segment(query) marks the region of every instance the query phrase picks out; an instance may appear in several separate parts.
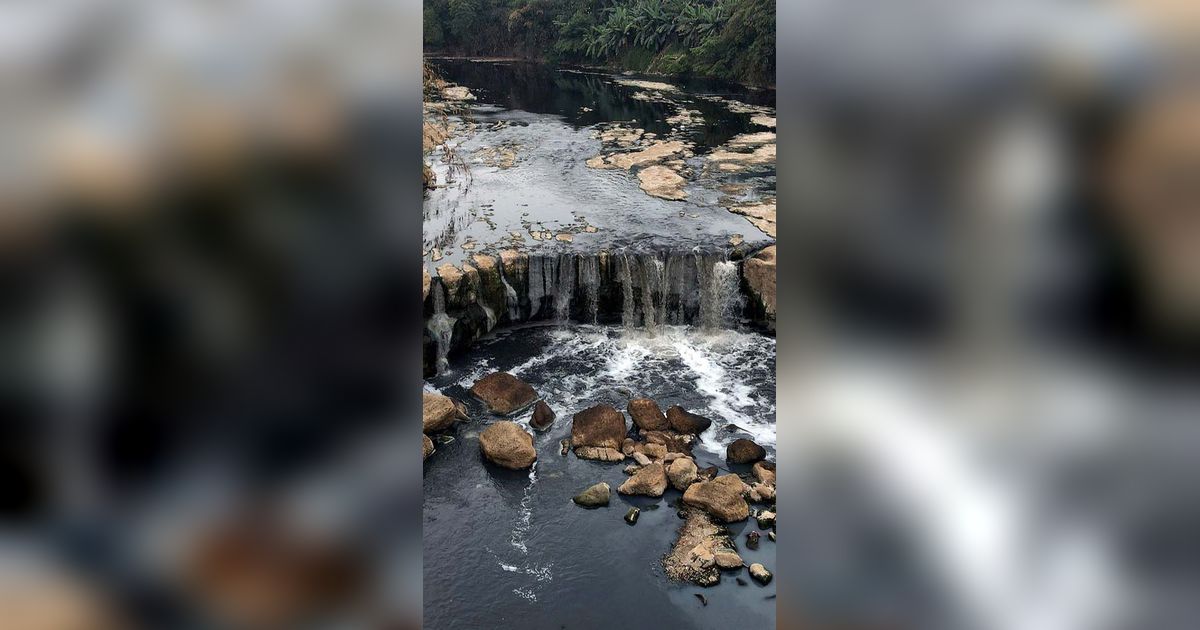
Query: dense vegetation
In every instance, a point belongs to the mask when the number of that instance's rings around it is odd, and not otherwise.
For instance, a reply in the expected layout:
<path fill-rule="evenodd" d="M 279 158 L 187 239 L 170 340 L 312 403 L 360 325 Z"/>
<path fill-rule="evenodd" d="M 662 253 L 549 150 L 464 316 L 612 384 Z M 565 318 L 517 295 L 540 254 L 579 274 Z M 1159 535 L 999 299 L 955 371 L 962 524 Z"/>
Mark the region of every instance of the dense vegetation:
<path fill-rule="evenodd" d="M 424 44 L 426 50 L 474 55 L 520 56 L 557 62 L 602 65 L 635 71 L 715 77 L 752 84 L 775 84 L 775 0 L 424 0 Z"/>

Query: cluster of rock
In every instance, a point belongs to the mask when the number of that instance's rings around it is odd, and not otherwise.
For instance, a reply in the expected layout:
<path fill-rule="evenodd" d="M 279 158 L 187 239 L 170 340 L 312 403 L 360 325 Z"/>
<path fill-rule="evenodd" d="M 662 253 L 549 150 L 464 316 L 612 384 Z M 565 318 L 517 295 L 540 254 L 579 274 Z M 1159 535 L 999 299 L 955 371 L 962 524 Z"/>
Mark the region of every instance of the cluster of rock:
<path fill-rule="evenodd" d="M 712 420 L 676 405 L 663 411 L 655 400 L 637 397 L 629 402 L 626 410 L 633 423 L 628 425 L 625 414 L 609 404 L 596 404 L 573 414 L 569 439 L 563 441 L 563 456 L 571 451 L 581 459 L 618 463 L 633 460 L 624 470 L 630 477 L 616 489 L 619 494 L 660 498 L 671 488 L 682 493 L 684 523 L 672 551 L 662 559 L 668 576 L 706 586 L 719 582 L 721 570 L 739 570 L 745 566 L 734 542 L 719 524 L 744 521 L 752 516 L 773 542 L 775 525 L 774 503 L 776 478 L 774 464 L 765 461 L 766 449 L 744 437 L 733 441 L 726 448 L 726 461 L 735 465 L 753 464 L 746 483 L 737 473 L 720 475 L 717 466 L 700 468 L 691 453 L 698 436 L 712 428 Z M 504 371 L 483 376 L 469 390 L 493 415 L 508 417 L 535 406 L 529 425 L 542 432 L 553 426 L 555 413 L 530 385 Z M 504 419 L 490 423 L 479 435 L 480 452 L 490 463 L 509 469 L 529 469 L 538 459 L 533 435 L 515 421 Z M 464 405 L 434 391 L 423 393 L 424 458 L 435 450 L 429 434 L 446 431 L 467 414 Z M 598 482 L 572 498 L 577 505 L 592 509 L 610 504 L 612 489 L 607 482 Z M 751 565 L 750 576 L 764 584 L 771 580 L 770 572 L 760 565 Z M 632 507 L 624 519 L 631 525 L 636 524 L 640 510 Z M 752 530 L 746 544 L 757 549 L 760 533 Z M 769 508 L 752 512 L 751 503 L 772 503 Z"/>

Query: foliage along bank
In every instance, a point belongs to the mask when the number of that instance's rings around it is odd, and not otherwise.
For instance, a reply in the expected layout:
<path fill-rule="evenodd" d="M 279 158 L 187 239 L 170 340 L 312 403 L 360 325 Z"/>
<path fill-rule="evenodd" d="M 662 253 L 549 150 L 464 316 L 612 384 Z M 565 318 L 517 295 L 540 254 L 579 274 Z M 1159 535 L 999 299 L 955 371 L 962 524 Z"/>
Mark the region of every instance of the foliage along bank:
<path fill-rule="evenodd" d="M 617 69 L 654 73 L 712 77 L 754 85 L 773 85 L 775 81 L 775 0 L 424 0 L 424 45 L 426 51 L 470 55 L 513 56 L 557 62 L 609 66 Z"/>

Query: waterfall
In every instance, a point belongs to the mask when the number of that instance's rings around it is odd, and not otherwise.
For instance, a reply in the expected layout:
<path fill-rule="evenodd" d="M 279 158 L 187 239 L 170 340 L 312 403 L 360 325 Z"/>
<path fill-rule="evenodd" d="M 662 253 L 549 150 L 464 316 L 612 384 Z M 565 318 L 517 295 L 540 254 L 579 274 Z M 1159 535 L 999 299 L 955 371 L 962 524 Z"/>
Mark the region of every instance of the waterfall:
<path fill-rule="evenodd" d="M 696 262 L 702 279 L 700 290 L 700 322 L 703 327 L 711 329 L 732 327 L 736 325 L 738 316 L 743 305 L 740 289 L 740 275 L 736 262 L 710 257 L 698 257 Z"/>
<path fill-rule="evenodd" d="M 654 330 L 662 320 L 656 316 L 656 308 L 654 300 L 655 288 L 662 294 L 662 262 L 656 257 L 643 257 L 641 261 L 642 306 L 643 310 L 643 326 L 648 330 Z"/>
<path fill-rule="evenodd" d="M 455 319 L 446 314 L 445 305 L 445 291 L 440 279 L 433 283 L 433 302 L 434 312 L 429 319 L 428 328 L 436 348 L 436 368 L 438 373 L 443 372 L 448 365 L 447 356 L 451 343 Z"/>
<path fill-rule="evenodd" d="M 635 325 L 635 311 L 631 262 L 630 255 L 624 254 L 621 257 L 621 272 L 622 276 L 621 280 L 623 295 L 622 324 L 627 328 L 631 327 Z"/>
<path fill-rule="evenodd" d="M 520 301 L 514 288 L 510 285 L 505 276 L 503 269 L 503 264 L 497 266 L 499 276 L 505 290 L 506 308 L 509 320 L 514 322 L 520 320 Z"/>
<path fill-rule="evenodd" d="M 557 258 L 556 280 L 553 295 L 557 321 L 566 322 L 570 317 L 570 310 L 575 288 L 575 255 L 565 255 Z"/>
<path fill-rule="evenodd" d="M 600 279 L 599 270 L 599 257 L 585 256 L 579 258 L 578 270 L 579 283 L 584 291 L 585 304 L 587 316 L 586 322 L 596 324 L 598 319 Z"/>

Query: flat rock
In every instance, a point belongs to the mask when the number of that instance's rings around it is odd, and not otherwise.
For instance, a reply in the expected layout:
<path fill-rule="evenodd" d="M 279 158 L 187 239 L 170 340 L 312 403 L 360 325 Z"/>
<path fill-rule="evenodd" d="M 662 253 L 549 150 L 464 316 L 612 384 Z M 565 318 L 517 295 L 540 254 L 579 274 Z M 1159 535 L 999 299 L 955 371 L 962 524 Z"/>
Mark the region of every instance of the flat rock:
<path fill-rule="evenodd" d="M 508 416 L 523 410 L 536 402 L 538 398 L 536 391 L 529 385 L 511 374 L 504 372 L 495 372 L 484 377 L 475 383 L 470 390 L 471 394 L 486 404 L 490 412 L 502 416 Z"/>
<path fill-rule="evenodd" d="M 612 449 L 619 454 L 626 436 L 627 430 L 623 414 L 612 406 L 604 404 L 599 404 L 576 413 L 572 420 L 571 440 L 578 456 L 580 447 L 592 447 Z"/>
<path fill-rule="evenodd" d="M 617 491 L 623 494 L 656 497 L 661 497 L 664 493 L 668 484 L 666 474 L 662 464 L 654 463 L 643 467 L 621 485 Z"/>
<path fill-rule="evenodd" d="M 532 436 L 515 423 L 510 421 L 498 421 L 487 427 L 479 436 L 480 446 L 483 455 L 490 461 L 500 466 L 512 469 L 525 469 L 530 467 L 537 459 Z"/>
<path fill-rule="evenodd" d="M 717 520 L 725 522 L 733 522 L 745 520 L 749 515 L 749 506 L 743 497 L 743 483 L 737 475 L 724 475 L 710 481 L 694 483 L 684 493 L 683 500 L 685 504 L 702 509 Z"/>

